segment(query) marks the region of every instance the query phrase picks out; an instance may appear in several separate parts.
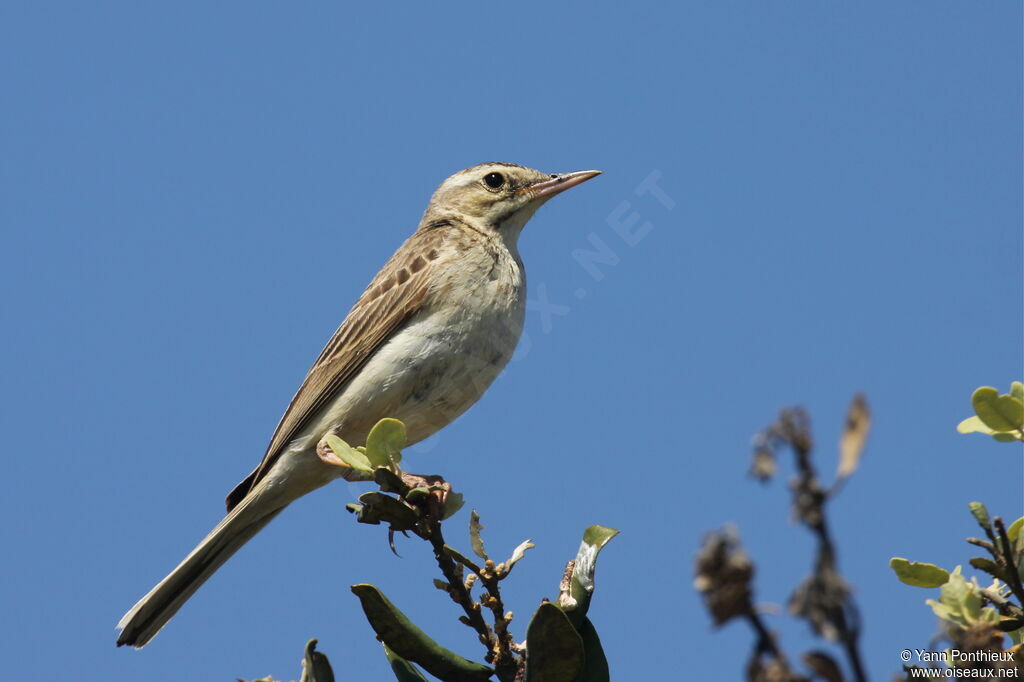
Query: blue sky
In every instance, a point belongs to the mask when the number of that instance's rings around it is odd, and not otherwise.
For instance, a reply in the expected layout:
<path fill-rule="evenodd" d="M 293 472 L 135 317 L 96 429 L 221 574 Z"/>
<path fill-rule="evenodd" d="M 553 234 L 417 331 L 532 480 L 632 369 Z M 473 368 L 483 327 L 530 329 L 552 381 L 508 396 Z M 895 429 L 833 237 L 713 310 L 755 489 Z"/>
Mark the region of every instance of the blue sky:
<path fill-rule="evenodd" d="M 315 635 L 342 679 L 386 679 L 389 673 L 348 585 L 373 581 L 435 637 L 467 656 L 478 648 L 439 591 L 425 546 L 402 540 L 394 558 L 381 529 L 356 525 L 343 509 L 361 490 L 341 482 L 295 504 L 221 570 L 145 651 L 116 650 L 114 623 L 221 518 L 223 497 L 257 462 L 280 414 L 313 359 L 363 286 L 415 226 L 433 188 L 451 172 L 485 160 L 507 160 L 554 172 L 598 167 L 606 174 L 544 206 L 521 237 L 534 306 L 519 354 L 481 402 L 441 434 L 406 454 L 413 470 L 444 474 L 482 514 L 489 549 L 501 555 L 527 537 L 537 543 L 506 586 L 520 636 L 540 597 L 552 595 L 586 525 L 597 522 L 623 530 L 602 555 L 592 613 L 617 679 L 739 679 L 752 637 L 741 623 L 715 631 L 691 586 L 693 557 L 703 532 L 735 521 L 758 567 L 756 600 L 781 605 L 810 565 L 813 546 L 805 530 L 790 524 L 785 478 L 765 488 L 746 477 L 751 436 L 784 406 L 802 404 L 812 412 L 822 472 L 831 473 L 842 415 L 853 391 L 867 393 L 876 421 L 862 466 L 830 510 L 842 567 L 864 612 L 864 653 L 874 680 L 888 679 L 903 648 L 925 647 L 936 628 L 923 592 L 897 584 L 886 564 L 893 554 L 952 567 L 973 555 L 961 539 L 976 532 L 965 505 L 977 499 L 1008 518 L 1022 512 L 1020 450 L 955 431 L 976 385 L 1005 386 L 1022 376 L 1021 4 L 996 2 L 572 4 L 435 6 L 235 3 L 31 3 L 0 9 L 2 226 L 3 356 L 0 420 L 6 440 L 0 650 L 12 680 L 297 678 L 302 645 Z M 767 616 L 793 657 L 813 645 L 804 623 Z M 616 254 L 597 279 L 572 256 L 598 239 Z M 613 227 L 631 219 L 644 238 L 629 245 Z M 449 538 L 463 544 L 464 513 L 450 523 Z M 666 196 L 636 191 L 653 174 Z"/>

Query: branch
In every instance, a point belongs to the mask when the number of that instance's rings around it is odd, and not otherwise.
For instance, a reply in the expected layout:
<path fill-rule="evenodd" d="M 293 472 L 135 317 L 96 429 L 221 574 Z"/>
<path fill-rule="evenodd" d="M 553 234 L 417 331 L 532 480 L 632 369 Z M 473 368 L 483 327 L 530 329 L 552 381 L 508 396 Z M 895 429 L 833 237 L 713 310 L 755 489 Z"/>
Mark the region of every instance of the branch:
<path fill-rule="evenodd" d="M 1024 588 L 1013 554 L 1013 545 L 1009 540 L 1003 519 L 997 516 L 992 520 L 999 540 L 993 539 L 995 547 L 998 551 L 993 553 L 997 561 L 1006 569 L 1004 573 L 1008 585 L 1021 606 L 1024 606 Z"/>
<path fill-rule="evenodd" d="M 446 547 L 441 528 L 441 520 L 431 519 L 428 533 L 425 538 L 431 543 L 437 564 L 448 583 L 448 593 L 455 602 L 461 606 L 465 614 L 459 620 L 472 628 L 478 633 L 481 643 L 488 647 L 488 657 L 495 641 L 493 633 L 482 617 L 479 603 L 473 601 L 469 590 L 464 582 L 461 574 Z"/>
<path fill-rule="evenodd" d="M 867 679 L 859 648 L 860 616 L 849 589 L 839 572 L 835 545 L 830 533 L 825 510 L 827 501 L 836 495 L 841 488 L 840 484 L 855 468 L 870 425 L 870 417 L 865 399 L 858 394 L 851 404 L 842 443 L 838 479 L 829 491 L 823 486 L 816 472 L 812 458 L 813 444 L 809 417 L 802 408 L 783 409 L 777 421 L 759 433 L 755 440 L 754 464 L 751 471 L 762 480 L 774 474 L 778 448 L 788 446 L 794 454 L 796 476 L 790 485 L 794 516 L 813 533 L 818 543 L 812 574 L 799 586 L 790 599 L 790 609 L 795 615 L 807 619 L 816 633 L 841 643 L 856 682 L 863 682 Z"/>

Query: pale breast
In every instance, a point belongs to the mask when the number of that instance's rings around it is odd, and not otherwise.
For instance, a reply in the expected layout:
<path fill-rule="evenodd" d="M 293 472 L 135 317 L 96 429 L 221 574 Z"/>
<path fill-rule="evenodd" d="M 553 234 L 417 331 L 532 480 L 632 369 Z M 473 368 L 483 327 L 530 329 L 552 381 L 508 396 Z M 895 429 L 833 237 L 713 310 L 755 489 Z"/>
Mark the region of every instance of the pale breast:
<path fill-rule="evenodd" d="M 454 420 L 478 400 L 510 360 L 521 335 L 525 308 L 525 279 L 520 261 L 505 249 L 492 249 L 487 245 L 461 245 L 458 259 L 445 259 L 434 290 L 424 308 L 386 342 L 330 404 L 311 423 L 290 449 L 314 447 L 323 435 L 332 430 L 352 445 L 363 444 L 370 428 L 382 417 L 401 419 L 406 425 L 410 444 L 425 439 Z"/>

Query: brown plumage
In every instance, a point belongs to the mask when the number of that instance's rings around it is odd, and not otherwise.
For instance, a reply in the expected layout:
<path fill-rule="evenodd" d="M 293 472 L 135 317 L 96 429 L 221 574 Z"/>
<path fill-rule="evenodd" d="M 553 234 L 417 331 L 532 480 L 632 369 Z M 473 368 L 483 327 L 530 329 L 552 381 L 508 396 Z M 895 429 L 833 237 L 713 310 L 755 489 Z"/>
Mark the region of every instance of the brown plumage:
<path fill-rule="evenodd" d="M 278 424 L 262 461 L 226 498 L 227 512 L 232 511 L 272 465 L 283 448 L 331 399 L 348 380 L 390 336 L 397 329 L 415 313 L 426 295 L 431 279 L 426 264 L 437 259 L 438 249 L 446 238 L 445 230 L 434 229 L 415 232 L 391 258 L 371 282 L 329 341 L 309 371 Z"/>
<path fill-rule="evenodd" d="M 278 425 L 261 462 L 226 498 L 228 514 L 190 554 L 121 619 L 118 645 L 144 646 L 191 596 L 229 558 L 292 501 L 352 471 L 319 455 L 317 445 L 330 433 L 354 444 L 362 444 L 372 424 L 388 416 L 405 421 L 410 444 L 428 437 L 458 417 L 478 399 L 510 359 L 521 332 L 525 305 L 525 276 L 516 245 L 520 231 L 539 206 L 553 195 L 599 174 L 596 170 L 553 176 L 512 164 L 483 164 L 452 175 L 436 190 L 417 230 L 388 261 L 360 297 L 314 363 Z"/>

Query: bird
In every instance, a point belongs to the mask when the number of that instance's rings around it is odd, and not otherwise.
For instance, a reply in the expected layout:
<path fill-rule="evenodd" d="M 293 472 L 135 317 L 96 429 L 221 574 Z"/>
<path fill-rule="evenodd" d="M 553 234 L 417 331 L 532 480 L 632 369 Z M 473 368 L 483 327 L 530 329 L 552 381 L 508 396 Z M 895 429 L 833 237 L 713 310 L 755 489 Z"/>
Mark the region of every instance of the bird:
<path fill-rule="evenodd" d="M 595 170 L 550 174 L 515 164 L 495 162 L 476 165 L 449 176 L 435 191 L 415 231 L 397 250 L 368 285 L 318 356 L 284 413 L 258 466 L 226 496 L 227 514 L 176 568 L 135 604 L 118 623 L 117 646 L 144 647 L 198 589 L 225 562 L 293 501 L 352 471 L 318 453 L 318 444 L 331 434 L 353 444 L 363 444 L 372 426 L 385 417 L 405 422 L 408 445 L 429 438 L 472 406 L 501 372 L 514 353 L 523 328 L 526 305 L 526 276 L 518 248 L 519 234 L 538 208 L 552 197 L 602 173 Z"/>

